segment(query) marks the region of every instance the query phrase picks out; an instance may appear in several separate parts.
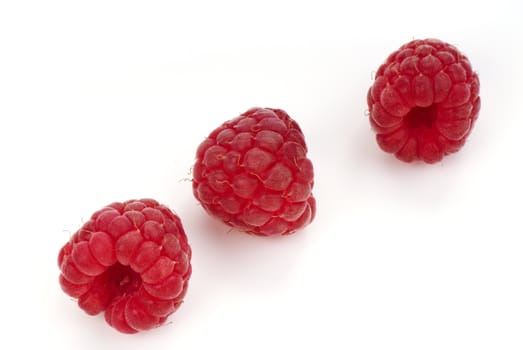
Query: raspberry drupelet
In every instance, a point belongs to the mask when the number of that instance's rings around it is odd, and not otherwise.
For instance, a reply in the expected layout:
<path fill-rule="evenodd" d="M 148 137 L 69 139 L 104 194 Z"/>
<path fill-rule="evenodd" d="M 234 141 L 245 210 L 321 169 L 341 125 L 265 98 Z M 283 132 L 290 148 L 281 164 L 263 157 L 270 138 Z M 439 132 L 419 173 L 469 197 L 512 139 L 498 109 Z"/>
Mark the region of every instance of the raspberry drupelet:
<path fill-rule="evenodd" d="M 377 143 L 384 152 L 392 153 L 399 159 L 406 162 L 419 160 L 429 163 L 437 162 L 450 153 L 457 152 L 464 144 L 477 118 L 480 107 L 479 89 L 480 85 L 477 74 L 472 70 L 469 60 L 453 46 L 436 39 L 413 40 L 391 54 L 378 70 L 373 84 L 368 92 L 367 99 L 371 124 L 376 134 Z"/>
<path fill-rule="evenodd" d="M 191 250 L 180 220 L 171 210 L 152 199 L 143 199 L 111 204 L 94 213 L 91 217 L 71 238 L 59 251 L 58 264 L 61 271 L 59 280 L 62 290 L 71 297 L 78 299 L 78 306 L 90 315 L 95 315 L 104 312 L 106 322 L 119 331 L 125 333 L 135 333 L 160 326 L 181 304 L 186 293 L 191 272 Z"/>
<path fill-rule="evenodd" d="M 313 164 L 307 157 L 307 148 L 303 134 L 297 122 L 290 118 L 286 112 L 280 109 L 262 108 L 252 108 L 236 118 L 226 122 L 212 132 L 198 147 L 193 172 L 193 194 L 209 214 L 220 219 L 227 224 L 244 232 L 262 236 L 286 235 L 292 233 L 310 223 L 315 216 L 316 204 L 312 194 L 313 182 Z"/>

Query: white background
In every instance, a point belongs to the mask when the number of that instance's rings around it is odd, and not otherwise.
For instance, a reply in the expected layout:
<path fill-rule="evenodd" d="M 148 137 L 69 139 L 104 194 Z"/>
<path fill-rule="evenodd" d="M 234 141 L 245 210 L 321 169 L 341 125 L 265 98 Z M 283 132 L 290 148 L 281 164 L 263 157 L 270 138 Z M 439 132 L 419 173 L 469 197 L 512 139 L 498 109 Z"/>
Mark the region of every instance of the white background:
<path fill-rule="evenodd" d="M 2 286 L 0 290 L 2 347 L 69 349 L 399 349 L 523 349 L 523 249 L 522 208 L 523 92 L 522 1 L 305 1 L 39 1 L 5 0 L 0 3 L 0 174 L 2 238 Z M 151 196 L 176 211 L 181 217 L 193 249 L 193 276 L 184 305 L 161 328 L 131 336 L 119 334 L 105 324 L 102 316 L 88 317 L 58 287 L 57 251 L 94 211 L 111 202 Z M 253 237 L 234 231 L 208 217 L 192 196 L 190 174 L 196 147 L 212 129 L 253 106 L 283 108 L 301 124 L 315 168 L 315 194 L 318 204 L 317 218 L 310 226 L 290 237 L 272 239 Z M 366 92 L 372 81 L 372 74 L 392 51 L 414 38 L 436 37 L 454 44 L 468 56 L 481 81 L 482 110 L 465 148 L 435 165 L 405 164 L 379 150 L 366 117 Z"/>

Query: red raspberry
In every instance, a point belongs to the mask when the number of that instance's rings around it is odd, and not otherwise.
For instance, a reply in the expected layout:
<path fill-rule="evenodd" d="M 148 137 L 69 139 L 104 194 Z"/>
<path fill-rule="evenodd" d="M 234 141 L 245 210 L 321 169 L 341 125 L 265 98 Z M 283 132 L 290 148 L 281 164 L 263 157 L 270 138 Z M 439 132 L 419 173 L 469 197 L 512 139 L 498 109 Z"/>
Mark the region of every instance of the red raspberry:
<path fill-rule="evenodd" d="M 407 162 L 419 159 L 428 163 L 439 162 L 445 155 L 458 151 L 464 144 L 477 118 L 480 106 L 479 88 L 480 84 L 477 74 L 473 72 L 468 59 L 453 46 L 435 39 L 411 41 L 392 53 L 377 71 L 375 82 L 368 92 L 367 100 L 370 113 L 370 122 L 377 135 L 377 142 L 384 151 L 395 154 L 398 159 Z"/>
<path fill-rule="evenodd" d="M 94 315 L 104 311 L 106 322 L 119 331 L 125 333 L 134 333 L 156 327 L 164 323 L 167 317 L 179 307 L 185 295 L 191 273 L 191 250 L 179 218 L 166 207 L 151 199 L 143 199 L 111 204 L 96 212 L 92 216 L 71 238 L 59 251 L 58 262 L 61 272 L 59 280 L 61 287 L 65 293 L 78 300 L 78 304 L 87 314 Z"/>
<path fill-rule="evenodd" d="M 311 161 L 306 157 L 307 149 L 302 131 L 296 122 L 283 110 L 266 108 L 253 108 L 234 119 L 226 122 L 212 132 L 199 146 L 193 171 L 193 194 L 208 213 L 220 219 L 231 226 L 252 234 L 265 236 L 289 234 L 311 222 L 315 214 L 315 200 L 311 192 L 313 185 L 313 167 Z"/>

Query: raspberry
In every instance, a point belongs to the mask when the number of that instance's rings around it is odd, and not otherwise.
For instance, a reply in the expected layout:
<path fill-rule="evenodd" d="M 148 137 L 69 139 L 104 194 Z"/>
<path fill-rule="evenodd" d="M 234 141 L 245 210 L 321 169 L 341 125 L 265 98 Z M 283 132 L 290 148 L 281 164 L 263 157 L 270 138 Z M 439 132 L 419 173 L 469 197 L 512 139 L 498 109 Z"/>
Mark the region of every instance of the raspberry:
<path fill-rule="evenodd" d="M 406 162 L 421 160 L 427 163 L 439 162 L 444 156 L 457 151 L 463 146 L 477 118 L 480 106 L 479 88 L 480 84 L 477 74 L 473 72 L 469 60 L 452 45 L 435 39 L 411 41 L 392 53 L 377 71 L 374 83 L 368 92 L 367 99 L 370 115 L 370 122 L 375 132 L 378 145 L 386 152 L 393 153 L 399 159 Z"/>
<path fill-rule="evenodd" d="M 186 293 L 191 272 L 191 250 L 179 218 L 166 207 L 151 199 L 143 199 L 111 204 L 96 212 L 92 216 L 71 238 L 59 251 L 58 262 L 61 272 L 59 279 L 61 287 L 66 294 L 78 300 L 78 306 L 91 316 L 105 311 L 105 321 L 122 333 L 134 333 L 159 326 L 180 306 Z"/>
<path fill-rule="evenodd" d="M 292 233 L 311 222 L 315 215 L 316 204 L 311 192 L 313 187 L 313 165 L 306 156 L 307 152 L 304 136 L 298 124 L 284 110 L 267 108 L 252 108 L 236 118 L 226 122 L 212 132 L 198 147 L 193 173 L 193 194 L 209 214 L 242 231 L 262 236 L 284 235 Z"/>

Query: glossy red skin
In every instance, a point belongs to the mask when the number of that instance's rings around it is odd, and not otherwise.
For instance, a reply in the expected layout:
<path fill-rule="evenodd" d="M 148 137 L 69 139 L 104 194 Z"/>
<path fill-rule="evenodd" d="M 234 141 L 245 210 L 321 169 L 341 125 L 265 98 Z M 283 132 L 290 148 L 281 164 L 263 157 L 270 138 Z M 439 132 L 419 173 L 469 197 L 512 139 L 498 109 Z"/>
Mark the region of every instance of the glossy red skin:
<path fill-rule="evenodd" d="M 65 293 L 78 300 L 78 304 L 89 316 L 103 312 L 107 323 L 119 331 L 125 333 L 135 333 L 160 326 L 181 304 L 186 293 L 191 272 L 191 249 L 179 218 L 168 208 L 151 199 L 143 199 L 111 204 L 94 213 L 91 217 L 71 238 L 59 251 L 58 262 L 61 272 L 59 280 L 60 285 Z"/>
<path fill-rule="evenodd" d="M 376 134 L 376 140 L 381 149 L 396 156 L 400 160 L 407 162 L 419 160 L 429 163 L 439 162 L 444 156 L 458 151 L 464 144 L 471 131 L 479 113 L 480 105 L 479 89 L 480 83 L 477 75 L 472 69 L 469 60 L 453 46 L 435 39 L 413 40 L 390 55 L 377 71 L 375 81 L 368 92 L 367 99 L 371 124 Z"/>
<path fill-rule="evenodd" d="M 253 108 L 236 118 L 226 122 L 212 132 L 198 147 L 193 173 L 193 194 L 209 214 L 220 219 L 227 224 L 244 232 L 262 236 L 286 235 L 294 232 L 310 223 L 315 216 L 316 204 L 312 194 L 313 182 L 313 164 L 307 157 L 307 148 L 303 134 L 297 123 L 284 110 L 265 108 Z"/>

